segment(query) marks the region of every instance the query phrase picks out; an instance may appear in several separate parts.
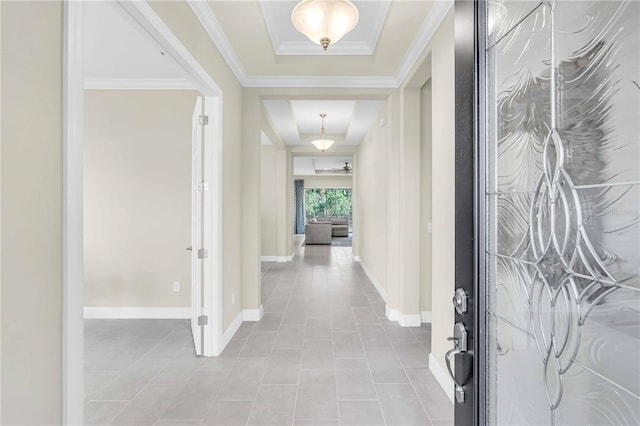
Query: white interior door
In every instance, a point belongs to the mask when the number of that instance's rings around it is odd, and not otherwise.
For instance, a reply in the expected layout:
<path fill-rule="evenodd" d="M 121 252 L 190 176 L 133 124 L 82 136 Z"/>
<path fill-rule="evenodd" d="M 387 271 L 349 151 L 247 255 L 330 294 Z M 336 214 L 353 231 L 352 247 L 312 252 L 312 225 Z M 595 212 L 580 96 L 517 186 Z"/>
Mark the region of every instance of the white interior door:
<path fill-rule="evenodd" d="M 203 246 L 203 230 L 202 224 L 203 194 L 200 185 L 203 180 L 203 163 L 202 159 L 203 141 L 203 107 L 202 98 L 198 96 L 194 109 L 192 119 L 192 184 L 191 188 L 192 204 L 191 261 L 191 285 L 192 307 L 191 326 L 196 355 L 202 355 L 202 344 L 203 340 L 202 331 L 199 320 L 203 315 L 202 293 L 203 283 L 203 264 L 198 255 L 199 251 Z"/>

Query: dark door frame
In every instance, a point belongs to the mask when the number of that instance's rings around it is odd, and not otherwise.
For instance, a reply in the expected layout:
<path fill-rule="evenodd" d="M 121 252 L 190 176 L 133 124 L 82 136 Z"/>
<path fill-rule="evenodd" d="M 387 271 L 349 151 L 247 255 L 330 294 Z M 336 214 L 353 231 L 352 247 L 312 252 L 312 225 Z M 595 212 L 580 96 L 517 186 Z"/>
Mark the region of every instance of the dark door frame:
<path fill-rule="evenodd" d="M 486 33 L 486 1 L 455 0 L 455 288 L 463 288 L 469 296 L 468 312 L 461 314 L 455 313 L 455 323 L 463 322 L 468 334 L 468 353 L 456 356 L 455 375 L 459 382 L 464 383 L 465 398 L 463 403 L 455 402 L 455 425 L 487 425 L 486 408 L 487 395 L 485 358 L 486 332 L 486 284 L 484 278 L 484 251 L 483 246 L 485 226 L 484 177 L 484 106 L 485 40 L 482 35 Z"/>

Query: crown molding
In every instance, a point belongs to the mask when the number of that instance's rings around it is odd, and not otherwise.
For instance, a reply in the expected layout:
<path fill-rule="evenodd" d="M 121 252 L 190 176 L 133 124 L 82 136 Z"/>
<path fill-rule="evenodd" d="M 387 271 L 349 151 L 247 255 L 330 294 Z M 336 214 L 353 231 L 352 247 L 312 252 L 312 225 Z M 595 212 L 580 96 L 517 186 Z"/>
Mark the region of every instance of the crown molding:
<path fill-rule="evenodd" d="M 378 76 L 363 77 L 349 76 L 272 76 L 253 76 L 245 79 L 243 86 L 248 87 L 272 87 L 293 88 L 297 87 L 320 88 L 395 88 L 399 87 L 398 81 L 394 77 Z"/>
<path fill-rule="evenodd" d="M 293 55 L 327 56 L 354 55 L 372 55 L 375 49 L 367 42 L 341 41 L 336 44 L 331 46 L 331 50 L 324 51 L 320 45 L 309 42 L 280 42 L 277 47 L 273 46 L 276 55 L 282 56 Z"/>
<path fill-rule="evenodd" d="M 404 83 L 413 67 L 420 58 L 425 48 L 448 13 L 454 4 L 454 0 L 446 0 L 444 1 L 436 1 L 433 6 L 426 19 L 423 23 L 417 35 L 411 44 L 400 65 L 394 75 L 395 79 L 398 83 L 398 87 Z"/>
<path fill-rule="evenodd" d="M 93 90 L 117 90 L 121 89 L 130 90 L 184 90 L 195 89 L 195 86 L 187 79 L 111 79 L 89 78 L 84 78 L 84 89 Z"/>
<path fill-rule="evenodd" d="M 423 24 L 393 76 L 262 76 L 249 76 L 235 52 L 216 18 L 206 1 L 187 0 L 187 2 L 211 39 L 220 51 L 225 60 L 242 86 L 254 88 L 262 87 L 267 88 L 399 88 L 404 82 L 412 69 L 423 53 L 425 48 L 453 5 L 453 0 L 436 1 Z M 270 36 L 273 41 L 273 35 L 267 26 Z M 375 39 L 376 45 L 379 35 L 379 31 Z M 302 54 L 302 51 L 288 54 Z M 338 45 L 331 47 L 335 49 Z"/>
<path fill-rule="evenodd" d="M 206 1 L 191 0 L 187 0 L 187 2 L 205 30 L 218 49 L 240 83 L 243 87 L 247 78 L 247 74 L 239 59 L 226 36 L 219 23 Z"/>
<path fill-rule="evenodd" d="M 322 50 L 319 45 L 308 40 L 302 41 L 288 42 L 281 40 L 277 31 L 274 31 L 272 24 L 275 20 L 272 10 L 265 1 L 259 3 L 270 38 L 271 43 L 275 54 L 280 56 L 295 55 L 302 55 L 323 56 L 333 55 L 337 56 L 344 55 L 373 55 L 385 20 L 391 4 L 390 0 L 377 1 L 379 5 L 379 9 L 375 15 L 374 19 L 369 26 L 371 30 L 368 32 L 366 41 L 347 41 L 343 40 L 339 43 L 334 45 L 327 51 Z"/>

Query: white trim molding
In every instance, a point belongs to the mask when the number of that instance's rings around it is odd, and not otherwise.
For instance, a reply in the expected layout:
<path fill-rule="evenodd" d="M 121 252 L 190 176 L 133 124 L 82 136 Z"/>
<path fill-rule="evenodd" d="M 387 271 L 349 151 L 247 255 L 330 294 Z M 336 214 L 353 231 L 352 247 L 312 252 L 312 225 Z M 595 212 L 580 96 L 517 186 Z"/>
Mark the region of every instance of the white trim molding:
<path fill-rule="evenodd" d="M 420 314 L 401 314 L 398 310 L 390 308 L 390 307 L 387 303 L 385 306 L 385 314 L 388 320 L 396 322 L 403 327 L 421 327 L 421 319 Z"/>
<path fill-rule="evenodd" d="M 192 316 L 192 307 L 84 307 L 84 318 L 87 319 L 190 319 Z"/>
<path fill-rule="evenodd" d="M 184 90 L 195 89 L 195 86 L 189 80 L 180 78 L 168 78 L 156 79 L 152 78 L 144 79 L 120 79 L 114 78 L 110 79 L 90 78 L 84 78 L 84 89 L 89 90 Z"/>
<path fill-rule="evenodd" d="M 445 393 L 452 403 L 454 402 L 454 383 L 447 371 L 438 363 L 433 353 L 429 353 L 428 364 L 429 369 Z"/>
<path fill-rule="evenodd" d="M 382 287 L 373 274 L 359 256 L 353 256 L 352 259 L 361 266 L 365 274 L 372 283 L 386 304 L 385 307 L 385 316 L 391 321 L 398 322 L 399 325 L 403 327 L 420 327 L 421 323 L 421 314 L 402 314 L 398 309 L 392 309 L 389 305 L 387 293 Z"/>
<path fill-rule="evenodd" d="M 359 256 L 353 256 L 353 260 L 359 264 L 362 268 L 365 274 L 372 283 L 384 301 L 388 304 L 388 298 L 387 293 L 366 265 Z"/>
<path fill-rule="evenodd" d="M 84 7 L 83 2 L 64 2 L 63 67 L 63 96 L 62 187 L 63 191 L 62 234 L 62 408 L 62 425 L 83 424 L 84 420 L 84 332 L 83 309 L 84 301 L 83 172 L 84 112 L 83 67 L 83 45 Z"/>
<path fill-rule="evenodd" d="M 195 15 L 225 60 L 240 83 L 243 85 L 247 77 L 246 72 L 220 25 L 218 21 L 206 1 L 194 0 L 186 0 Z"/>
<path fill-rule="evenodd" d="M 194 87 L 206 96 L 222 96 L 222 91 L 218 85 L 193 55 L 181 42 L 166 24 L 146 1 L 131 1 L 123 1 L 113 2 L 113 4 L 121 7 L 141 28 L 144 31 L 158 43 L 163 50 L 183 68 L 191 79 Z"/>
<path fill-rule="evenodd" d="M 221 340 L 220 349 L 220 353 L 215 355 L 222 353 L 233 337 L 243 323 L 243 313 L 241 310 L 237 315 L 227 329 L 223 334 Z"/>
<path fill-rule="evenodd" d="M 294 254 L 292 253 L 291 255 L 287 256 L 261 256 L 261 262 L 271 262 L 284 263 L 289 262 L 293 260 Z"/>
<path fill-rule="evenodd" d="M 431 323 L 432 321 L 432 311 L 422 311 L 420 314 L 422 323 Z"/>
<path fill-rule="evenodd" d="M 240 83 L 245 87 L 296 88 L 301 88 L 305 87 L 312 88 L 398 88 L 400 85 L 396 78 L 389 76 L 289 76 L 276 76 L 272 77 L 260 76 L 248 76 Z"/>
<path fill-rule="evenodd" d="M 393 75 L 399 86 L 403 84 L 409 73 L 419 59 L 428 44 L 438 28 L 443 21 L 454 4 L 454 0 L 434 1 L 431 10 L 422 25 L 417 35 L 411 44 L 398 68 Z"/>
<path fill-rule="evenodd" d="M 243 309 L 242 314 L 243 321 L 259 321 L 263 318 L 264 312 L 262 304 L 258 309 Z"/>
<path fill-rule="evenodd" d="M 403 84 L 409 73 L 421 56 L 425 48 L 453 5 L 454 0 L 435 1 L 432 8 L 395 72 L 392 76 L 372 76 L 368 77 L 348 76 L 336 76 L 332 77 L 322 76 L 250 76 L 244 67 L 207 2 L 196 0 L 186 0 L 214 44 L 219 50 L 240 84 L 244 87 L 257 87 L 272 88 L 276 87 L 339 88 L 398 88 Z M 291 54 L 298 54 L 293 51 L 298 50 L 295 46 Z"/>
<path fill-rule="evenodd" d="M 421 325 L 421 318 L 420 314 L 400 314 L 398 321 L 399 325 L 403 327 L 420 327 Z"/>
<path fill-rule="evenodd" d="M 310 55 L 314 56 L 325 55 L 373 55 L 391 3 L 391 0 L 382 0 L 376 2 L 377 9 L 373 15 L 367 21 L 366 36 L 365 40 L 357 41 L 342 40 L 328 51 L 323 50 L 318 48 L 318 45 L 310 41 L 285 41 L 280 38 L 276 27 L 277 13 L 273 13 L 273 10 L 269 2 L 260 2 L 260 6 L 275 55 Z"/>
<path fill-rule="evenodd" d="M 389 321 L 392 321 L 397 322 L 399 318 L 399 311 L 394 309 L 391 309 L 389 305 L 387 303 L 385 306 L 385 315 Z"/>

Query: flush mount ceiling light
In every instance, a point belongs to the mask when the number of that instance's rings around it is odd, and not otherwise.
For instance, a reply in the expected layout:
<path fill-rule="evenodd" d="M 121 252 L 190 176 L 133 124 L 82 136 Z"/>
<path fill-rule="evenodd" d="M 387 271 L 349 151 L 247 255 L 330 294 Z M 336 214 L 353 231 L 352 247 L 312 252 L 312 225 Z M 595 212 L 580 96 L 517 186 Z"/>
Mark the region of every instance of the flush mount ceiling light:
<path fill-rule="evenodd" d="M 325 131 L 324 126 L 324 120 L 326 116 L 326 114 L 320 114 L 321 120 L 322 118 L 322 123 L 320 139 L 312 141 L 311 143 L 319 150 L 324 152 L 327 149 L 333 145 L 335 141 L 331 140 L 325 139 L 324 135 Z"/>
<path fill-rule="evenodd" d="M 313 42 L 321 45 L 326 50 L 330 43 L 335 43 L 356 27 L 359 19 L 359 14 L 357 9 L 349 0 L 303 0 L 293 9 L 291 17 L 294 27 L 309 38 Z"/>

